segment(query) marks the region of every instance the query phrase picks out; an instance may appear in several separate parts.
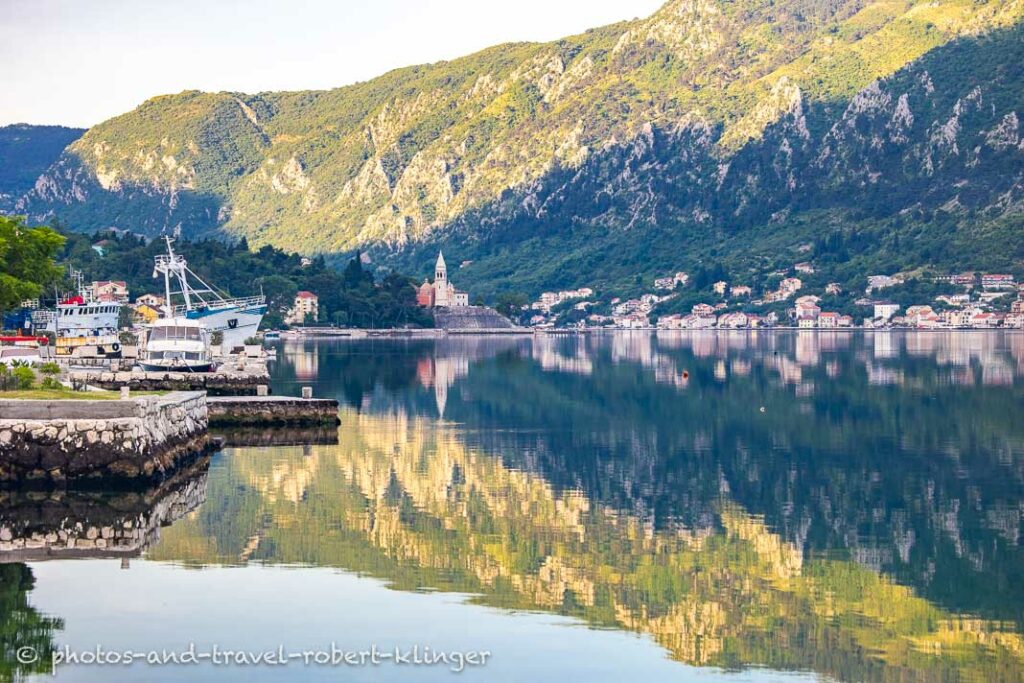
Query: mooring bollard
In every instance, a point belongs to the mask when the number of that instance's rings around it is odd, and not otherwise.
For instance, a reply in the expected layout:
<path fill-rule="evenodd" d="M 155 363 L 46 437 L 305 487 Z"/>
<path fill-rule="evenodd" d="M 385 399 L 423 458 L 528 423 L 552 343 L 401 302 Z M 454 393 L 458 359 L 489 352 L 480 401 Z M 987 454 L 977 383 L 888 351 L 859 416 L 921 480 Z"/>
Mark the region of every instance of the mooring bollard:
<path fill-rule="evenodd" d="M 266 385 L 257 385 L 257 396 L 265 397 L 269 395 L 269 387 Z"/>
<path fill-rule="evenodd" d="M 313 395 L 312 391 L 312 387 L 302 387 L 302 399 L 311 399 Z"/>
<path fill-rule="evenodd" d="M 120 400 L 128 400 L 130 397 L 130 388 L 127 386 L 120 386 Z"/>

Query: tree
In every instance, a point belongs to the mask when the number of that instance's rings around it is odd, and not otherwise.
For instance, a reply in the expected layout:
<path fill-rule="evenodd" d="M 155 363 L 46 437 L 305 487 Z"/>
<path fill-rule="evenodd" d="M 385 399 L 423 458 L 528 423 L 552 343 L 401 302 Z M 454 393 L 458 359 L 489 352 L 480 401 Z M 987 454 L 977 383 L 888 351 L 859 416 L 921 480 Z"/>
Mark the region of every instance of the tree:
<path fill-rule="evenodd" d="M 343 273 L 343 277 L 345 285 L 350 288 L 355 288 L 364 285 L 372 286 L 374 283 L 373 275 L 363 268 L 361 253 L 357 252 L 353 259 L 350 260 Z"/>
<path fill-rule="evenodd" d="M 529 302 L 526 296 L 520 293 L 515 293 L 507 292 L 499 295 L 497 299 L 496 310 L 502 315 L 511 319 L 516 320 L 521 315 L 523 307 L 527 306 Z"/>
<path fill-rule="evenodd" d="M 0 311 L 16 307 L 24 300 L 39 297 L 45 286 L 60 279 L 61 272 L 55 263 L 55 258 L 65 240 L 58 232 L 46 227 L 26 227 L 22 217 L 10 217 L 0 216 Z"/>
<path fill-rule="evenodd" d="M 279 314 L 291 308 L 298 290 L 297 284 L 285 276 L 274 274 L 260 279 L 259 283 L 267 299 L 268 309 L 268 315 L 275 313 Z"/>

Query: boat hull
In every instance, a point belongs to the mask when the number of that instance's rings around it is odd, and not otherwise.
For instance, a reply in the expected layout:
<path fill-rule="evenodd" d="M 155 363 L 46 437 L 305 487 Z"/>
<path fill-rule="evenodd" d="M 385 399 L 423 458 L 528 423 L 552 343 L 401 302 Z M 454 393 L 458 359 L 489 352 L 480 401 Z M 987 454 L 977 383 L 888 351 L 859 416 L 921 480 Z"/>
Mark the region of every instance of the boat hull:
<path fill-rule="evenodd" d="M 223 336 L 222 346 L 228 350 L 244 345 L 244 340 L 255 335 L 266 312 L 266 305 L 245 308 L 235 307 L 212 309 L 199 309 L 187 312 L 186 317 L 199 322 L 212 332 L 221 332 Z"/>

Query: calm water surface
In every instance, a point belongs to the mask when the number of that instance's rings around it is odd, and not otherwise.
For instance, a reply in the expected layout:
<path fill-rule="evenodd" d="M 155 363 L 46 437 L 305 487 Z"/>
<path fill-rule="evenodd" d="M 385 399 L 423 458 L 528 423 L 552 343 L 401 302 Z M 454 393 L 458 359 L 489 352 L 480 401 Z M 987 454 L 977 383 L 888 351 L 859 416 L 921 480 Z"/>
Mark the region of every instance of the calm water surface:
<path fill-rule="evenodd" d="M 51 553 L 47 559 L 8 556 L 0 569 L 0 680 L 50 674 L 51 652 L 213 650 L 308 652 L 335 649 L 490 653 L 485 666 L 396 664 L 332 667 L 292 660 L 287 665 L 58 665 L 58 680 L 204 680 L 208 679 L 561 681 L 686 680 L 1024 681 L 1024 335 L 1005 333 L 641 333 L 565 337 L 282 343 L 272 371 L 277 393 L 298 394 L 302 385 L 342 401 L 338 433 L 280 431 L 228 433 L 229 448 L 162 487 L 139 494 L 39 496 L 5 494 L 0 521 L 17 535 L 52 533 L 74 526 L 138 530 L 133 538 L 105 548 Z M 18 662 L 19 647 L 41 652 L 38 663 Z"/>

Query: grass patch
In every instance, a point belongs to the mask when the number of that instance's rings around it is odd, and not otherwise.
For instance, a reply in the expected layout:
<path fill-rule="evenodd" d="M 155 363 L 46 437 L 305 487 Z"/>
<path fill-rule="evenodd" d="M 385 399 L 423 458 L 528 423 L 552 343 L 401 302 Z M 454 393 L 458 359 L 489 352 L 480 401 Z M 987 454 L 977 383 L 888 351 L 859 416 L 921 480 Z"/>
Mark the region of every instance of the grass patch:
<path fill-rule="evenodd" d="M 0 399 L 60 400 L 117 400 L 120 396 L 119 392 L 107 391 L 81 391 L 41 389 L 30 389 L 26 390 L 6 391 L 0 392 Z M 170 393 L 163 391 L 150 391 L 148 392 L 131 392 L 131 397 L 146 396 L 156 396 Z"/>

